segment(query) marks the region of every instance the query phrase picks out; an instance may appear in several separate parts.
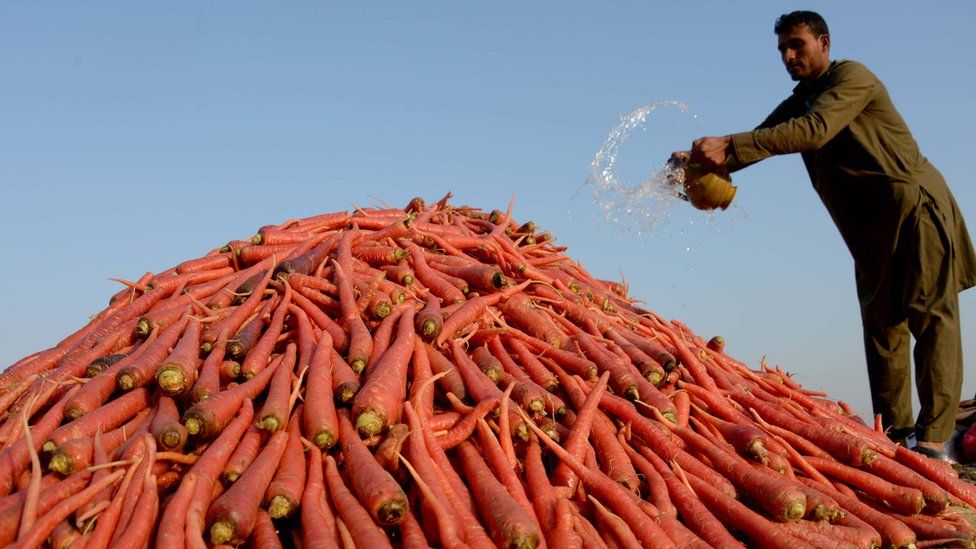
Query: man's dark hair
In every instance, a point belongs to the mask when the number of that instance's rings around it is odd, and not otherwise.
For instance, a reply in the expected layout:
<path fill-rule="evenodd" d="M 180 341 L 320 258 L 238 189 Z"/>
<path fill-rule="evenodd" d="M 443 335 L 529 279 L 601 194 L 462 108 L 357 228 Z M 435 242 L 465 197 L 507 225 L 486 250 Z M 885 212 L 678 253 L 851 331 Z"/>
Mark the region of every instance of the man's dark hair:
<path fill-rule="evenodd" d="M 817 13 L 810 11 L 795 11 L 790 13 L 782 15 L 776 20 L 774 27 L 775 34 L 782 34 L 789 31 L 798 26 L 806 25 L 814 36 L 829 35 L 829 31 L 825 20 Z"/>

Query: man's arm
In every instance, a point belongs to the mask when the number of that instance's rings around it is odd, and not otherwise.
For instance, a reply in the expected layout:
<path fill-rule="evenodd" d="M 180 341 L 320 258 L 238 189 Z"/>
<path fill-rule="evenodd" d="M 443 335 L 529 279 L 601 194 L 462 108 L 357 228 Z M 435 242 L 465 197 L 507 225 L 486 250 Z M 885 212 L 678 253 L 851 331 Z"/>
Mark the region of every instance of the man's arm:
<path fill-rule="evenodd" d="M 732 147 L 731 136 L 707 137 L 696 140 L 693 144 L 693 150 L 681 153 L 679 159 L 693 157 L 693 161 L 697 162 L 717 171 L 723 168 L 729 172 L 738 171 L 758 161 L 743 162 L 739 160 Z M 789 120 L 797 111 L 795 98 L 791 96 L 779 104 L 755 129 L 768 128 Z"/>
<path fill-rule="evenodd" d="M 748 132 L 733 134 L 729 136 L 728 160 L 726 165 L 742 167 L 774 155 L 813 151 L 825 145 L 854 119 L 877 94 L 880 86 L 876 77 L 860 64 L 849 62 L 837 68 L 828 76 L 831 80 L 826 90 L 818 96 L 806 114 Z"/>

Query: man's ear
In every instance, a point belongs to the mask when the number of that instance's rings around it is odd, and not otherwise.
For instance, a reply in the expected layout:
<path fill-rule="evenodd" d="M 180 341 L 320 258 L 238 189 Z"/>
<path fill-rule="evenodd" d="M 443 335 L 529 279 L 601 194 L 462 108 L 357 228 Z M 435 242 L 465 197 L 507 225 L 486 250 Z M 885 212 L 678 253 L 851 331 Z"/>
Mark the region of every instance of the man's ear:
<path fill-rule="evenodd" d="M 821 45 L 821 49 L 825 52 L 829 52 L 830 46 L 830 38 L 829 34 L 822 34 L 819 38 Z"/>

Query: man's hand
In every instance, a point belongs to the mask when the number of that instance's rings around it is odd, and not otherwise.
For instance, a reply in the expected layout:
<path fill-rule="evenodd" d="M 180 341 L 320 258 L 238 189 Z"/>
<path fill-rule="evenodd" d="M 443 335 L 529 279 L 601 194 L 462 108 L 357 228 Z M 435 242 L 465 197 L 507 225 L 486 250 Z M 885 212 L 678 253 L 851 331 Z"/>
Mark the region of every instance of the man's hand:
<path fill-rule="evenodd" d="M 683 165 L 690 158 L 691 151 L 675 151 L 670 155 L 669 163 L 676 165 Z"/>
<path fill-rule="evenodd" d="M 723 171 L 731 141 L 731 136 L 723 136 L 721 137 L 704 137 L 694 141 L 690 155 L 691 162 L 700 164 L 706 169 L 712 171 Z"/>

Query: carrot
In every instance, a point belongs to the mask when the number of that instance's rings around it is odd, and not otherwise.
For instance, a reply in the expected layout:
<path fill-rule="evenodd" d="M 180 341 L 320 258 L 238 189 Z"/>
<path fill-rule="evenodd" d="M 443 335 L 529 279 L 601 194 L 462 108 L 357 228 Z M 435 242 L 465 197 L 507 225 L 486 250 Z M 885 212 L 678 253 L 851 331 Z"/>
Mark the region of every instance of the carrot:
<path fill-rule="evenodd" d="M 380 266 L 381 270 L 386 273 L 388 278 L 393 281 L 404 286 L 410 286 L 414 280 L 414 276 L 412 271 L 408 265 L 404 263 L 400 263 L 395 265 L 386 265 Z"/>
<path fill-rule="evenodd" d="M 634 494 L 601 473 L 591 470 L 553 441 L 526 416 L 526 424 L 560 459 L 568 464 L 592 493 L 612 505 L 614 509 L 635 533 L 642 544 L 648 546 L 675 547 L 675 545 L 654 521 L 648 521 L 645 513 L 638 505 L 640 499 Z"/>
<path fill-rule="evenodd" d="M 271 312 L 279 301 L 274 298 L 265 301 L 254 317 L 250 320 L 234 335 L 227 340 L 227 356 L 231 359 L 240 362 L 248 355 L 255 344 L 259 340 L 265 324 L 270 318 Z"/>
<path fill-rule="evenodd" d="M 334 513 L 326 500 L 324 484 L 322 452 L 316 447 L 310 447 L 306 483 L 302 495 L 301 504 L 299 509 L 301 516 L 303 547 L 314 548 L 329 548 L 338 547 L 338 538 Z"/>
<path fill-rule="evenodd" d="M 597 410 L 609 380 L 609 373 L 604 373 L 588 396 L 579 395 L 575 406 L 578 411 L 569 434 L 564 444 L 566 450 L 577 459 L 581 459 L 588 445 L 588 441 Z M 579 480 L 567 463 L 562 461 L 553 472 L 552 479 L 553 484 L 570 487 L 570 493 L 574 493 Z M 574 394 L 580 393 L 566 374 L 560 370 L 556 370 L 556 375 L 565 377 L 564 386 L 570 398 L 574 398 Z"/>
<path fill-rule="evenodd" d="M 156 537 L 155 548 L 160 549 L 171 547 L 180 547 L 184 545 L 185 535 L 184 531 L 186 520 L 186 509 L 190 502 L 197 483 L 197 476 L 191 473 L 183 476 L 178 489 L 162 510 L 162 514 L 167 519 L 160 522 Z"/>
<path fill-rule="evenodd" d="M 209 398 L 193 405 L 184 412 L 182 420 L 190 435 L 208 439 L 221 432 L 226 425 L 230 423 L 246 401 L 254 398 L 264 390 L 277 368 L 274 363 L 244 383 L 224 390 Z"/>
<path fill-rule="evenodd" d="M 423 346 L 425 354 L 434 373 L 444 375 L 436 381 L 444 394 L 452 393 L 463 400 L 467 394 L 463 379 L 455 365 L 442 354 L 428 344 L 424 343 Z"/>
<path fill-rule="evenodd" d="M 97 430 L 110 430 L 120 425 L 148 406 L 148 392 L 144 389 L 136 389 L 117 398 L 93 412 L 85 415 L 58 428 L 47 437 L 43 445 L 43 449 L 48 452 L 53 451 L 60 444 L 73 438 L 82 437 L 92 437 Z"/>
<path fill-rule="evenodd" d="M 296 347 L 294 343 L 288 343 L 285 352 L 271 379 L 265 401 L 256 417 L 258 427 L 273 433 L 286 425 L 290 413 L 289 398 L 296 358 Z"/>
<path fill-rule="evenodd" d="M 918 489 L 922 492 L 925 503 L 925 513 L 935 514 L 947 508 L 949 504 L 948 492 L 933 482 L 923 477 L 913 470 L 885 456 L 877 456 L 865 469 L 890 482 L 897 483 L 903 486 Z"/>
<path fill-rule="evenodd" d="M 349 481 L 349 487 L 376 522 L 384 526 L 399 524 L 409 509 L 406 495 L 389 473 L 383 469 L 359 438 L 350 420 L 348 413 L 343 410 L 339 417 L 341 451 L 344 457 L 343 469 Z M 409 325 L 412 330 L 412 322 Z"/>
<path fill-rule="evenodd" d="M 207 357 L 202 363 L 200 367 L 198 376 L 190 391 L 190 402 L 196 402 L 205 399 L 219 391 L 221 382 L 221 373 L 220 369 L 223 364 L 226 351 L 226 343 L 225 336 L 221 334 Z"/>
<path fill-rule="evenodd" d="M 385 316 L 373 332 L 373 351 L 364 370 L 363 375 L 368 378 L 374 369 L 375 365 L 387 350 L 392 340 L 394 331 L 398 321 L 404 310 L 409 305 L 399 305 L 386 316 Z"/>
<path fill-rule="evenodd" d="M 125 530 L 119 535 L 119 539 L 131 544 L 135 547 L 147 547 L 152 534 L 159 508 L 159 497 L 156 485 L 156 477 L 151 474 L 151 470 L 147 470 L 143 480 L 144 484 L 141 494 Z"/>
<path fill-rule="evenodd" d="M 254 526 L 262 498 L 269 485 L 283 455 L 288 437 L 287 431 L 278 431 L 273 434 L 255 460 L 244 472 L 238 480 L 210 505 L 206 519 L 209 529 L 211 542 L 215 544 L 232 543 L 241 543 L 246 540 Z"/>
<path fill-rule="evenodd" d="M 423 427 L 413 406 L 409 402 L 405 405 L 409 428 L 415 435 L 407 438 L 407 452 L 410 457 L 409 463 L 401 454 L 400 458 L 414 479 L 426 503 L 436 519 L 438 536 L 445 547 L 456 547 L 461 546 L 459 527 L 465 535 L 477 540 L 489 541 L 471 511 L 462 505 L 458 506 L 456 497 L 449 497 L 446 489 L 438 477 L 436 467 L 426 449 L 423 437 L 418 435 Z"/>
<path fill-rule="evenodd" d="M 165 359 L 173 346 L 177 344 L 189 320 L 189 309 L 187 307 L 183 319 L 164 330 L 151 346 L 146 349 L 138 358 L 119 370 L 116 380 L 119 388 L 124 391 L 142 387 L 149 383 L 155 375 L 158 367 Z"/>
<path fill-rule="evenodd" d="M 485 313 L 487 309 L 487 304 L 484 298 L 478 297 L 473 297 L 465 302 L 457 309 L 445 319 L 439 334 L 435 339 L 435 346 L 441 347 L 450 339 L 456 337 L 459 331 L 481 318 Z"/>
<path fill-rule="evenodd" d="M 63 475 L 67 475 L 91 465 L 96 452 L 94 439 L 86 436 L 82 436 L 62 442 L 52 454 L 47 467 Z M 103 446 L 103 450 L 110 453 L 115 451 L 125 441 L 146 428 L 145 422 L 150 413 L 147 408 L 137 413 L 125 424 L 100 437 Z M 96 432 L 97 438 L 101 432 Z"/>
<path fill-rule="evenodd" d="M 353 292 L 353 284 L 344 268 L 339 262 L 335 260 L 335 280 L 339 290 L 339 297 L 342 310 L 342 322 L 349 337 L 349 364 L 356 373 L 362 372 L 372 353 L 372 339 L 357 309 Z"/>
<path fill-rule="evenodd" d="M 333 368 L 332 373 L 333 391 L 336 401 L 344 405 L 348 405 L 352 403 L 361 386 L 358 376 L 344 359 L 334 349 L 331 356 Z"/>
<path fill-rule="evenodd" d="M 543 341 L 556 348 L 562 348 L 566 341 L 565 335 L 543 314 L 533 309 L 534 304 L 526 294 L 517 294 L 510 297 L 501 304 L 500 308 L 505 317 L 507 322 L 523 330 L 531 336 Z"/>
<path fill-rule="evenodd" d="M 154 309 L 141 316 L 137 323 L 135 333 L 141 338 L 145 338 L 154 330 L 162 330 L 181 320 L 186 312 L 186 304 L 170 306 L 164 309 Z"/>
<path fill-rule="evenodd" d="M 501 379 L 504 369 L 500 361 L 493 356 L 484 346 L 478 346 L 472 352 L 471 358 L 481 371 L 494 383 L 498 383 Z"/>
<path fill-rule="evenodd" d="M 383 356 L 356 396 L 352 408 L 356 423 L 356 431 L 368 435 L 375 435 L 384 431 L 389 425 L 398 422 L 406 396 L 408 367 L 414 344 L 414 310 L 408 307 L 399 320 L 396 340 L 390 348 Z"/>
<path fill-rule="evenodd" d="M 274 271 L 274 278 L 283 280 L 293 273 L 308 274 L 312 273 L 319 264 L 326 259 L 327 256 L 336 245 L 338 241 L 338 235 L 325 233 L 312 238 L 308 242 L 322 241 L 320 243 L 308 251 L 296 257 L 290 258 L 277 265 Z"/>
<path fill-rule="evenodd" d="M 323 330 L 328 331 L 333 340 L 333 344 L 336 349 L 343 352 L 348 346 L 348 338 L 340 325 L 333 320 L 313 303 L 299 293 L 293 293 L 292 298 L 294 303 L 300 307 L 318 327 Z"/>
<path fill-rule="evenodd" d="M 332 355 L 334 351 L 332 345 L 332 339 L 328 332 L 323 330 L 310 363 L 306 383 L 304 415 L 304 431 L 319 448 L 326 450 L 336 443 L 338 437 L 338 420 L 333 400 L 333 366 Z"/>
<path fill-rule="evenodd" d="M 245 300 L 226 317 L 210 325 L 203 335 L 202 349 L 207 353 L 221 333 L 229 334 L 236 333 L 257 308 L 262 300 L 264 291 L 267 287 L 271 277 L 271 269 L 266 269 L 253 289 L 247 293 L 242 293 L 240 287 L 234 292 L 239 296 L 247 296 Z"/>
<path fill-rule="evenodd" d="M 919 513 L 925 505 L 921 490 L 899 486 L 888 482 L 870 473 L 853 468 L 834 461 L 810 456 L 805 458 L 807 462 L 822 472 L 862 491 L 881 502 L 896 512 L 908 515 Z"/>
<path fill-rule="evenodd" d="M 150 431 L 160 446 L 167 450 L 180 450 L 186 442 L 187 436 L 186 429 L 180 423 L 179 412 L 174 401 L 169 396 L 161 396 L 157 404 L 157 410 L 150 427 Z"/>
<path fill-rule="evenodd" d="M 40 546 L 58 524 L 69 516 L 77 509 L 83 505 L 103 489 L 112 485 L 119 481 L 125 473 L 121 471 L 116 471 L 59 503 L 46 513 L 34 524 L 32 528 L 18 539 L 18 545 L 25 547 L 35 547 Z"/>
<path fill-rule="evenodd" d="M 301 414 L 301 410 L 296 410 L 289 422 L 287 430 L 288 436 L 284 452 L 273 479 L 265 495 L 265 500 L 268 505 L 268 512 L 272 518 L 279 519 L 288 516 L 294 512 L 301 500 L 302 491 L 306 481 L 305 459 L 303 453 L 299 425 Z"/>
<path fill-rule="evenodd" d="M 905 548 L 914 546 L 917 539 L 913 531 L 904 524 L 897 520 L 875 510 L 869 506 L 861 502 L 854 496 L 845 494 L 831 487 L 801 477 L 800 482 L 812 488 L 823 491 L 835 499 L 847 511 L 874 528 L 881 535 L 883 546 Z"/>
<path fill-rule="evenodd" d="M 538 546 L 544 537 L 538 526 L 525 510 L 510 496 L 507 490 L 493 475 L 474 446 L 464 441 L 459 447 L 463 468 L 482 516 L 486 522 L 490 536 L 497 545 L 505 547 L 530 548 Z"/>
<path fill-rule="evenodd" d="M 292 295 L 291 286 L 285 285 L 284 295 L 277 307 L 267 328 L 261 337 L 241 363 L 241 373 L 247 380 L 265 368 L 269 357 L 283 329 L 284 321 Z"/>
<path fill-rule="evenodd" d="M 454 448 L 462 442 L 470 437 L 474 430 L 478 425 L 479 421 L 498 406 L 498 400 L 494 399 L 490 399 L 479 402 L 472 411 L 465 415 L 458 421 L 445 433 L 437 437 L 442 449 L 447 450 Z M 430 428 L 435 428 L 432 419 Z"/>
<path fill-rule="evenodd" d="M 339 515 L 348 528 L 356 547 L 393 548 L 382 531 L 373 521 L 370 515 L 360 504 L 345 485 L 339 474 L 335 461 L 332 456 L 326 456 L 325 461 L 325 475 L 328 488 Z"/>
<path fill-rule="evenodd" d="M 443 329 L 444 321 L 441 311 L 440 302 L 440 298 L 434 295 L 428 295 L 425 308 L 418 313 L 416 317 L 416 330 L 425 340 L 429 341 L 438 337 Z"/>
<path fill-rule="evenodd" d="M 539 385 L 549 391 L 554 391 L 558 386 L 558 382 L 552 372 L 535 357 L 522 342 L 517 339 L 508 339 L 507 342 L 515 352 L 520 362 L 525 369 L 526 373 Z"/>

